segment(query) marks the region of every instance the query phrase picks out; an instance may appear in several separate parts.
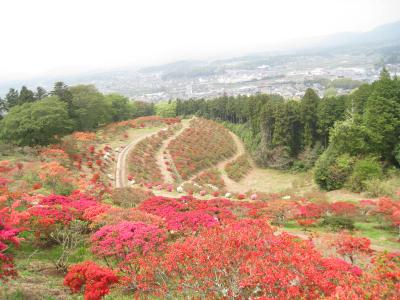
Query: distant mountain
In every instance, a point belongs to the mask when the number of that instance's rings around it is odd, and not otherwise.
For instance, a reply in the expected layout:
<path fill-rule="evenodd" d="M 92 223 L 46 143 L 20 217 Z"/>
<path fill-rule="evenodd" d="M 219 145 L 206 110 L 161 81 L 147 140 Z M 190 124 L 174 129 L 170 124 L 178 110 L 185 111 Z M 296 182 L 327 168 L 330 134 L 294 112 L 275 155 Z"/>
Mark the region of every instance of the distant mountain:
<path fill-rule="evenodd" d="M 400 43 L 400 21 L 396 22 L 382 25 L 370 31 L 359 33 L 347 32 L 343 33 L 339 33 L 319 38 L 314 38 L 307 40 L 303 41 L 303 43 L 307 43 L 308 47 L 329 48 L 334 48 L 350 46 L 364 46 L 374 44 L 393 42 L 396 43 Z"/>

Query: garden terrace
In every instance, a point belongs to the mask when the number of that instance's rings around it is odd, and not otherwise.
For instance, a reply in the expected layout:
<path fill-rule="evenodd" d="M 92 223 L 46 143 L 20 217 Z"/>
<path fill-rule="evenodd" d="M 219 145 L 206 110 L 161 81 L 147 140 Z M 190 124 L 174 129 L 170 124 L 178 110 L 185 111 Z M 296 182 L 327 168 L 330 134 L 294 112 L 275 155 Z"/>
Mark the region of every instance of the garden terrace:
<path fill-rule="evenodd" d="M 186 180 L 198 172 L 211 167 L 220 161 L 230 157 L 236 152 L 236 146 L 228 130 L 218 123 L 208 120 L 196 118 L 191 121 L 191 126 L 175 139 L 170 142 L 168 149 L 176 168 L 182 179 Z"/>
<path fill-rule="evenodd" d="M 150 183 L 148 184 L 162 183 L 164 180 L 157 162 L 155 158 L 161 147 L 164 140 L 173 135 L 175 131 L 179 129 L 180 125 L 174 125 L 158 132 L 157 133 L 138 142 L 131 152 L 129 154 L 128 162 L 129 178 L 136 181 L 138 183 Z"/>

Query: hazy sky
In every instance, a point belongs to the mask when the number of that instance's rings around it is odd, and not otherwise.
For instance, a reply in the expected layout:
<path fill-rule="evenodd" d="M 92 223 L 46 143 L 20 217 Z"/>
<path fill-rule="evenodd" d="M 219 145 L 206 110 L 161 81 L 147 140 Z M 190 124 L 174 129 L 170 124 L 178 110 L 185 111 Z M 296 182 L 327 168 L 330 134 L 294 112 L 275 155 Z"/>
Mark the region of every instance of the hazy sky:
<path fill-rule="evenodd" d="M 229 56 L 256 50 L 268 50 L 267 46 L 292 39 L 330 34 L 345 31 L 367 31 L 380 24 L 396 21 L 400 19 L 400 0 L 245 0 L 241 1 L 229 0 L 142 0 L 138 1 L 134 0 L 0 0 L 0 81 L 11 79 L 23 79 L 36 76 L 103 69 L 115 66 L 144 65 L 152 65 L 179 59 L 210 58 L 223 55 Z"/>

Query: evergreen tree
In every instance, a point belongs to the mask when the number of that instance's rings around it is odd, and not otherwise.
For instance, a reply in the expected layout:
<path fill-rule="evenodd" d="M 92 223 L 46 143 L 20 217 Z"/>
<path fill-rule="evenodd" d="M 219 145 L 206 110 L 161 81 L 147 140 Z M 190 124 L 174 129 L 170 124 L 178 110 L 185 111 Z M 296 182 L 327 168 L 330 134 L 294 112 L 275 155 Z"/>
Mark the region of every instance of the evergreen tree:
<path fill-rule="evenodd" d="M 19 99 L 19 93 L 16 89 L 12 88 L 10 88 L 8 93 L 6 94 L 5 99 L 5 108 L 8 110 L 17 105 L 18 105 Z"/>
<path fill-rule="evenodd" d="M 305 147 L 312 148 L 317 140 L 317 110 L 320 100 L 319 96 L 315 92 L 314 90 L 309 88 L 306 91 L 301 101 L 301 116 L 304 128 L 303 143 Z"/>
<path fill-rule="evenodd" d="M 29 89 L 25 86 L 22 86 L 22 87 L 19 93 L 18 104 L 19 105 L 26 103 L 33 102 L 36 100 L 35 96 L 33 91 Z"/>
<path fill-rule="evenodd" d="M 47 92 L 47 91 L 43 88 L 39 86 L 39 87 L 36 88 L 35 96 L 34 94 L 36 100 L 40 100 L 44 98 L 45 96 L 46 98 Z"/>
<path fill-rule="evenodd" d="M 368 100 L 365 110 L 364 119 L 364 125 L 368 130 L 370 134 L 374 152 L 375 152 L 381 155 L 385 158 L 389 160 L 393 159 L 392 155 L 394 148 L 398 142 L 400 134 L 400 104 L 393 99 L 387 99 L 373 94 Z"/>
<path fill-rule="evenodd" d="M 53 89 L 50 93 L 51 95 L 55 95 L 56 96 L 62 101 L 66 103 L 68 112 L 70 117 L 72 117 L 73 111 L 72 103 L 72 99 L 73 97 L 71 92 L 66 84 L 60 81 L 55 83 Z"/>

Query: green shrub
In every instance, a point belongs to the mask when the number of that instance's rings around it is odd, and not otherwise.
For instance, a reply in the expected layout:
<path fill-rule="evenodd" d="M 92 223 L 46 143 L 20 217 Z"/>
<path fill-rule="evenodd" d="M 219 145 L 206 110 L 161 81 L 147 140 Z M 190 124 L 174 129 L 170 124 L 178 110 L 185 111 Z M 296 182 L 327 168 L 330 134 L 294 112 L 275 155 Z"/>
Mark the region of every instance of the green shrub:
<path fill-rule="evenodd" d="M 332 190 L 339 189 L 343 187 L 349 175 L 351 174 L 354 158 L 346 154 L 341 155 L 336 157 L 328 151 L 325 151 L 320 157 L 317 162 L 314 171 L 314 178 L 316 183 L 323 189 L 328 190 Z"/>
<path fill-rule="evenodd" d="M 381 164 L 374 158 L 369 157 L 369 158 L 362 159 L 357 161 L 354 166 L 353 171 L 348 181 L 348 185 L 352 191 L 357 192 L 365 191 L 368 180 L 375 179 L 381 179 L 383 176 L 383 172 Z"/>
<path fill-rule="evenodd" d="M 325 216 L 322 221 L 321 224 L 322 226 L 329 227 L 331 231 L 349 230 L 351 231 L 355 229 L 354 222 L 351 218 L 342 216 Z"/>
<path fill-rule="evenodd" d="M 383 196 L 387 196 L 391 197 L 395 192 L 396 189 L 390 181 L 378 179 L 379 178 L 373 178 L 375 179 L 371 179 L 364 182 L 365 190 L 367 193 L 369 197 L 374 197 L 374 198 Z"/>

